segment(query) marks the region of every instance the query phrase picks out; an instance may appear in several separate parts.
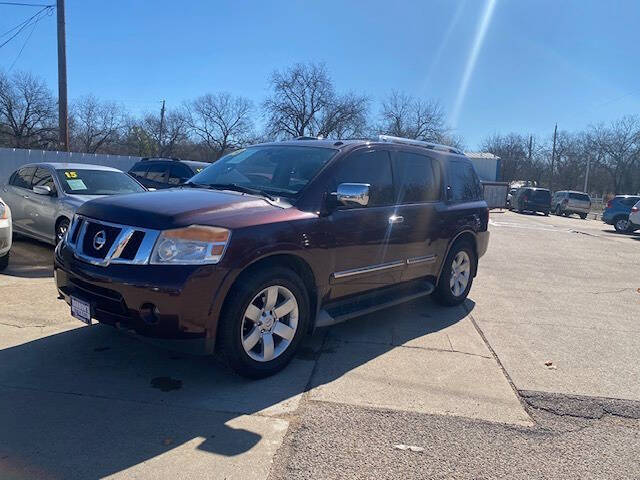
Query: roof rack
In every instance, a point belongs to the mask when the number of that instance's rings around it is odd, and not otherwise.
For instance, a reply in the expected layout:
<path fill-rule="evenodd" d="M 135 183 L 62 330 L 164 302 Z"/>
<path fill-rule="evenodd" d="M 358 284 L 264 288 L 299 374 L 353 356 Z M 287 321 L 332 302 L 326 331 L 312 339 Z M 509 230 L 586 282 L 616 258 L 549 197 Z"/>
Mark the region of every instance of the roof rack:
<path fill-rule="evenodd" d="M 378 137 L 381 142 L 397 143 L 420 146 L 434 150 L 444 151 L 450 153 L 463 154 L 463 152 L 457 148 L 451 146 L 406 138 L 387 135 L 379 135 Z"/>

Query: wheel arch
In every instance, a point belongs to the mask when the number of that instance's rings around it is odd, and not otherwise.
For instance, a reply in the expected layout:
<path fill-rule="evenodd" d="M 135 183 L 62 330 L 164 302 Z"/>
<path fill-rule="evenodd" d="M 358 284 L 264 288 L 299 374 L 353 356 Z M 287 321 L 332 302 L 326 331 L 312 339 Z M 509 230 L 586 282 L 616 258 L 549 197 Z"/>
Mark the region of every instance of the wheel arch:
<path fill-rule="evenodd" d="M 307 261 L 300 256 L 290 253 L 276 253 L 257 259 L 243 268 L 234 279 L 230 286 L 225 293 L 225 297 L 220 308 L 219 314 L 221 315 L 227 305 L 230 294 L 236 286 L 245 278 L 258 270 L 275 266 L 288 268 L 296 273 L 302 280 L 309 297 L 309 306 L 312 317 L 309 323 L 312 327 L 314 317 L 316 313 L 318 305 L 318 290 L 313 270 Z"/>
<path fill-rule="evenodd" d="M 63 213 L 59 213 L 56 219 L 54 224 L 54 228 L 53 237 L 54 243 L 58 243 L 56 241 L 57 229 L 62 220 L 67 220 L 71 225 L 72 218 L 69 218 L 69 215 L 65 212 L 61 212 Z"/>
<path fill-rule="evenodd" d="M 477 241 L 475 232 L 468 230 L 464 230 L 460 232 L 450 241 L 445 254 L 440 265 L 438 273 L 437 280 L 439 282 L 446 259 L 454 245 L 464 242 L 468 243 L 472 246 L 476 259 L 476 265 L 474 265 L 473 276 L 475 277 L 477 270 L 478 253 L 477 248 Z"/>

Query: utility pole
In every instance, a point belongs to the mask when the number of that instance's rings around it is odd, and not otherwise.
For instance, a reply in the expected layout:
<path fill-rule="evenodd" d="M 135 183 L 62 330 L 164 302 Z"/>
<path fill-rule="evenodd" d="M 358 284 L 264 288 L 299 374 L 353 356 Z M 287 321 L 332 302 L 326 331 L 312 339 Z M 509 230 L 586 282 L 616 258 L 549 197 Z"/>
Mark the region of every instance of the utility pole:
<path fill-rule="evenodd" d="M 557 122 L 554 130 L 553 143 L 552 153 L 551 166 L 550 186 L 550 190 L 553 194 L 553 188 L 554 166 L 556 149 L 557 127 Z"/>
<path fill-rule="evenodd" d="M 589 176 L 590 162 L 590 156 L 588 156 L 587 159 L 587 164 L 585 177 L 584 186 L 583 192 L 587 193 L 588 183 Z"/>
<path fill-rule="evenodd" d="M 532 135 L 530 135 L 528 147 L 528 160 L 531 161 L 532 153 Z"/>
<path fill-rule="evenodd" d="M 57 35 L 58 57 L 58 73 L 59 91 L 58 95 L 59 113 L 59 142 L 63 150 L 69 152 L 68 111 L 67 86 L 66 51 L 65 14 L 65 9 L 64 0 L 57 0 Z"/>
<path fill-rule="evenodd" d="M 158 151 L 158 155 L 161 155 L 162 146 L 163 134 L 164 127 L 165 107 L 165 100 L 163 100 L 160 115 L 159 140 Z"/>

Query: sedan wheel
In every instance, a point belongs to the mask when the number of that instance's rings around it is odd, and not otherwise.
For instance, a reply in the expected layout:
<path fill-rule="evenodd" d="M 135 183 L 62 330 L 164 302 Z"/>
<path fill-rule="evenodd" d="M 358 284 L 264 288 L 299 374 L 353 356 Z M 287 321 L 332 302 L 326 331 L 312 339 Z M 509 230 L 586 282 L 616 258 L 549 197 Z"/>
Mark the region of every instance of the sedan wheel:
<path fill-rule="evenodd" d="M 70 223 L 68 219 L 64 218 L 64 219 L 60 220 L 57 225 L 56 228 L 56 244 L 61 242 L 64 238 L 67 232 L 70 225 Z"/>
<path fill-rule="evenodd" d="M 298 326 L 299 308 L 295 297 L 291 291 L 282 285 L 274 285 L 266 288 L 257 294 L 249 304 L 245 311 L 241 331 L 241 339 L 243 347 L 248 356 L 259 362 L 268 362 L 278 357 L 287 350 L 295 336 Z"/>

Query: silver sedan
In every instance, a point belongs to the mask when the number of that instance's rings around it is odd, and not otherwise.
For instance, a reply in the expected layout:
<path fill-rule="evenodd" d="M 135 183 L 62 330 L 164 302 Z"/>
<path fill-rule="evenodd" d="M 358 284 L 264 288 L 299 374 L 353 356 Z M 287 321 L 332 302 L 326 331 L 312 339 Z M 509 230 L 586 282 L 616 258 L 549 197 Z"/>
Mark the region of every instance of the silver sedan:
<path fill-rule="evenodd" d="M 37 163 L 23 166 L 11 175 L 8 184 L 1 187 L 0 194 L 11 209 L 13 220 L 13 232 L 56 245 L 64 236 L 78 207 L 88 200 L 108 195 L 143 192 L 145 188 L 130 176 L 122 171 L 105 166 L 65 163 Z"/>

